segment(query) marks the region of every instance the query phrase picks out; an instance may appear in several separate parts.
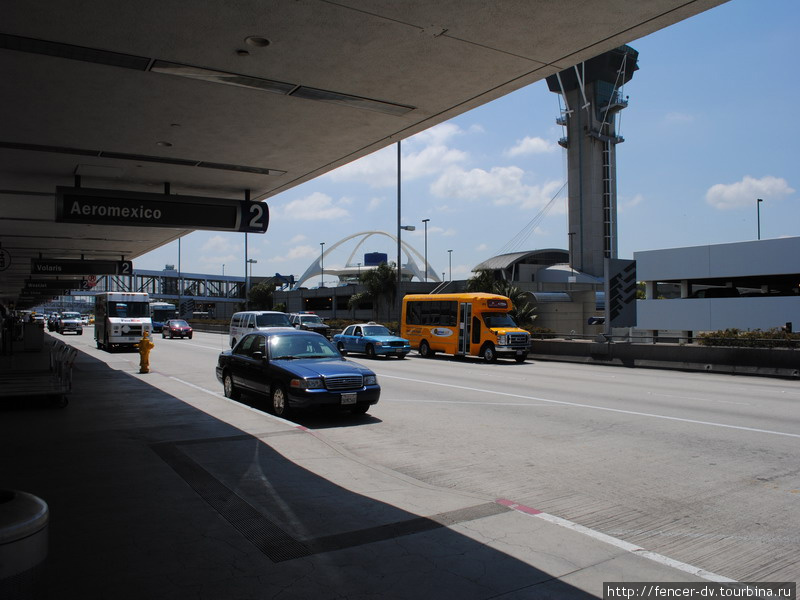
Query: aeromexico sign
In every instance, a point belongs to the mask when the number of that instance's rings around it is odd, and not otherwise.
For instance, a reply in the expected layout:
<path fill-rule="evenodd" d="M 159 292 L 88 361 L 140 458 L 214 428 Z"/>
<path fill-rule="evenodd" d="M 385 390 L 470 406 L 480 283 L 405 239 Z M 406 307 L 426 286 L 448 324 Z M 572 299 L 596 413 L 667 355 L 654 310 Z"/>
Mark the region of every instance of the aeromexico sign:
<path fill-rule="evenodd" d="M 56 222 L 141 227 L 158 227 L 266 233 L 269 222 L 269 209 L 266 203 L 192 196 L 179 196 L 168 194 L 156 194 L 85 188 L 56 187 Z"/>

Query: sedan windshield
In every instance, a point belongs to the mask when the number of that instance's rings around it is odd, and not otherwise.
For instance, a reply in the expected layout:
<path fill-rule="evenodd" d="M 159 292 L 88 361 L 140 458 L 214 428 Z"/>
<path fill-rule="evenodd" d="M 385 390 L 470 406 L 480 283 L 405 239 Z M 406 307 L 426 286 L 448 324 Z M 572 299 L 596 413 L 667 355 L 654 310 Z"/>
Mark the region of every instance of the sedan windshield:
<path fill-rule="evenodd" d="M 169 322 L 170 327 L 189 327 L 188 323 L 184 320 L 173 320 Z"/>
<path fill-rule="evenodd" d="M 392 336 L 391 332 L 384 326 L 364 326 L 363 328 L 365 336 Z"/>
<path fill-rule="evenodd" d="M 325 338 L 316 334 L 306 336 L 275 336 L 271 337 L 269 342 L 270 350 L 270 356 L 274 359 L 317 358 L 338 358 L 340 355 L 337 349 Z"/>
<path fill-rule="evenodd" d="M 518 327 L 509 313 L 484 312 L 482 314 L 484 322 L 487 327 Z"/>

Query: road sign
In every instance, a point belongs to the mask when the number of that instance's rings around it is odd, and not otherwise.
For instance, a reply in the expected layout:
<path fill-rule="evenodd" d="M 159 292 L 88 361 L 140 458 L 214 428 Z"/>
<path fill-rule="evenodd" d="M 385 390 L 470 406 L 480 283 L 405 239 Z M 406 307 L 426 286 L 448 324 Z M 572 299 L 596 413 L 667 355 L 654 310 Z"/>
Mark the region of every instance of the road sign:
<path fill-rule="evenodd" d="M 64 259 L 31 259 L 31 274 L 36 275 L 133 275 L 132 261 L 90 260 Z"/>
<path fill-rule="evenodd" d="M 269 222 L 269 209 L 267 203 L 207 197 L 144 193 L 86 188 L 73 188 L 58 186 L 56 190 L 56 222 L 63 222 L 117 226 L 179 228 L 256 233 L 266 233 Z"/>
<path fill-rule="evenodd" d="M 632 260 L 614 259 L 605 258 L 605 323 L 610 332 L 610 327 L 627 327 L 636 326 L 637 315 L 636 310 L 636 261 Z"/>

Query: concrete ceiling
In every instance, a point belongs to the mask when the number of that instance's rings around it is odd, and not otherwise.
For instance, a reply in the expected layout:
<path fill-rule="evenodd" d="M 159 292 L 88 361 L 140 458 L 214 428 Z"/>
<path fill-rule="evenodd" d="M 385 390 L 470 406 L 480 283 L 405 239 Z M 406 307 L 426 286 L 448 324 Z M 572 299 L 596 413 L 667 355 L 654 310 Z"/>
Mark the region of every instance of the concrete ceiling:
<path fill-rule="evenodd" d="M 0 71 L 4 85 L 0 100 L 0 246 L 8 259 L 0 273 L 0 303 L 17 302 L 33 258 L 133 259 L 190 232 L 179 229 L 64 224 L 54 222 L 55 186 L 74 186 L 77 172 L 82 187 L 162 193 L 168 181 L 170 193 L 241 200 L 249 189 L 253 200 L 265 199 L 572 65 L 720 4 L 726 0 L 502 0 L 197 0 L 193 1 L 41 0 L 5 3 L 0 11 Z"/>

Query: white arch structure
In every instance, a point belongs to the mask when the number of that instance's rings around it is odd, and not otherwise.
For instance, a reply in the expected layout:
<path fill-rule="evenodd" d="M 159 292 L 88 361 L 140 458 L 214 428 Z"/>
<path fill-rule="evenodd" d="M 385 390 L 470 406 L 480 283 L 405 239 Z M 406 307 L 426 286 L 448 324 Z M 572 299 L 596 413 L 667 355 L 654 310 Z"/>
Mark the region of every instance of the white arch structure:
<path fill-rule="evenodd" d="M 396 243 L 398 238 L 393 234 L 382 231 L 366 231 L 353 234 L 342 239 L 323 251 L 319 258 L 315 259 L 298 279 L 293 289 L 297 289 L 309 279 L 322 274 L 322 264 L 326 256 L 343 244 L 355 238 L 362 236 L 348 257 L 345 266 L 353 268 L 352 261 L 360 249 L 369 238 L 376 235 L 388 237 Z M 414 254 L 424 264 L 426 259 L 411 245 L 400 239 L 401 251 L 405 253 L 406 262 L 403 266 L 403 273 L 409 273 L 420 281 L 425 281 L 425 276 L 414 259 Z M 436 282 L 442 281 L 428 264 L 427 268 L 428 280 Z M 336 270 L 332 269 L 328 273 L 334 274 Z M 372 267 L 363 267 L 367 269 Z"/>

